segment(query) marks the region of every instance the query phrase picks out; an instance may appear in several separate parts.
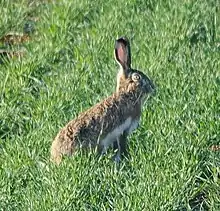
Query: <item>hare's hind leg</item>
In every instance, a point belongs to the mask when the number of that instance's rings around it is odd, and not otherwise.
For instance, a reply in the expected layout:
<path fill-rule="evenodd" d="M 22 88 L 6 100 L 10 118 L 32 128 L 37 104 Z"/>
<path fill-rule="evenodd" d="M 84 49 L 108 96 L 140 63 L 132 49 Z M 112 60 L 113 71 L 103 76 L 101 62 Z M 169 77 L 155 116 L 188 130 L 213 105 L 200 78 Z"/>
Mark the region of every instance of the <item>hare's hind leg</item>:
<path fill-rule="evenodd" d="M 51 155 L 50 160 L 55 163 L 57 164 L 61 164 L 60 163 L 62 159 L 62 154 L 59 147 L 59 144 L 56 139 L 55 139 L 52 144 L 51 149 Z"/>
<path fill-rule="evenodd" d="M 75 148 L 73 143 L 75 142 L 72 140 L 67 140 L 61 137 L 56 137 L 52 144 L 51 149 L 51 160 L 57 164 L 60 164 L 61 161 L 63 156 L 67 155 L 68 156 L 72 155 L 74 148 Z"/>

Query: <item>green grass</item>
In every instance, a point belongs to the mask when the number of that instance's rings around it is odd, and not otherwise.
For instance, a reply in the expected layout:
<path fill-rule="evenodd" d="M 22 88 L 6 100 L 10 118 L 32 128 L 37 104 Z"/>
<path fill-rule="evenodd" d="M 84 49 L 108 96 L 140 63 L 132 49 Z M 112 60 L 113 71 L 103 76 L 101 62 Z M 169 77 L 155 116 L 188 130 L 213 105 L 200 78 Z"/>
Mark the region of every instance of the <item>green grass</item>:
<path fill-rule="evenodd" d="M 146 1 L 134 0 L 123 3 L 115 0 L 103 1 L 76 0 L 44 1 L 30 1 L 26 0 L 9 2 L 2 0 L 0 4 L 0 37 L 11 31 L 21 32 L 28 21 L 35 29 L 29 42 L 12 46 L 13 49 L 26 48 L 26 54 L 22 58 L 3 60 L 0 66 L 0 210 L 176 210 L 220 210 L 220 151 L 213 152 L 208 148 L 213 145 L 220 145 L 220 21 L 219 1 L 209 1 L 153 0 Z M 50 144 L 60 128 L 79 113 L 112 93 L 115 89 L 117 68 L 113 55 L 114 40 L 124 34 L 131 39 L 133 67 L 143 70 L 157 85 L 157 95 L 147 103 L 143 111 L 141 127 L 128 139 L 132 158 L 117 165 L 109 159 L 110 154 L 105 158 L 97 159 L 94 154 L 80 155 L 67 159 L 58 167 L 49 162 Z M 1 43 L 1 48 L 11 48 Z M 36 22 L 29 19 L 38 18 Z"/>

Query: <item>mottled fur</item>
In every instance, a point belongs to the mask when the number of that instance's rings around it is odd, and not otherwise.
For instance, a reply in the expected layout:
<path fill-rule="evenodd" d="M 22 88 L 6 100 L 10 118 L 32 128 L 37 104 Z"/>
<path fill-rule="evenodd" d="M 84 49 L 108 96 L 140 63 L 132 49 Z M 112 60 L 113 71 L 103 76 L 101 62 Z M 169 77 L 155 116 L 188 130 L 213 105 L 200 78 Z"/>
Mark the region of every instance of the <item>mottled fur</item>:
<path fill-rule="evenodd" d="M 100 154 L 104 152 L 106 147 L 102 141 L 107 137 L 114 137 L 114 134 L 110 136 L 113 131 L 117 131 L 117 126 L 120 130 L 120 125 L 124 126 L 125 121 L 127 120 L 125 129 L 116 137 L 111 140 L 107 140 L 111 143 L 116 143 L 113 148 L 118 148 L 117 156 L 116 159 L 120 159 L 120 155 L 127 152 L 127 136 L 132 132 L 130 129 L 134 130 L 133 126 L 137 124 L 132 124 L 134 121 L 139 122 L 142 104 L 149 94 L 154 90 L 154 86 L 148 77 L 141 72 L 130 68 L 130 64 L 131 60 L 130 55 L 130 48 L 128 40 L 125 38 L 121 38 L 116 41 L 115 54 L 116 59 L 122 67 L 117 77 L 117 87 L 116 92 L 112 94 L 112 95 L 81 114 L 75 119 L 69 122 L 58 134 L 52 143 L 51 152 L 51 159 L 59 164 L 61 161 L 63 155 L 72 155 L 77 148 L 97 148 Z M 134 80 L 135 76 L 140 78 L 140 80 Z"/>

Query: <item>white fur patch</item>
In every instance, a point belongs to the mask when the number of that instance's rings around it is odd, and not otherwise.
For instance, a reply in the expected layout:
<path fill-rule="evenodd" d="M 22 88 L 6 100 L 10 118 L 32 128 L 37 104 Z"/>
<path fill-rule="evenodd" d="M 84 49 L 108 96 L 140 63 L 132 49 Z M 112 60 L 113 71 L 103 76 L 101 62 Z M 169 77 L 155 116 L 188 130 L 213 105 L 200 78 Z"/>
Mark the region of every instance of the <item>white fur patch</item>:
<path fill-rule="evenodd" d="M 130 134 L 135 130 L 137 129 L 139 125 L 139 121 L 141 120 L 137 119 L 135 121 L 134 119 L 131 123 L 128 133 Z"/>
<path fill-rule="evenodd" d="M 124 131 L 130 127 L 132 118 L 130 117 L 126 119 L 124 123 L 117 127 L 111 132 L 102 140 L 101 140 L 100 144 L 104 146 L 104 151 L 107 150 L 107 149 L 111 143 L 117 139 Z"/>

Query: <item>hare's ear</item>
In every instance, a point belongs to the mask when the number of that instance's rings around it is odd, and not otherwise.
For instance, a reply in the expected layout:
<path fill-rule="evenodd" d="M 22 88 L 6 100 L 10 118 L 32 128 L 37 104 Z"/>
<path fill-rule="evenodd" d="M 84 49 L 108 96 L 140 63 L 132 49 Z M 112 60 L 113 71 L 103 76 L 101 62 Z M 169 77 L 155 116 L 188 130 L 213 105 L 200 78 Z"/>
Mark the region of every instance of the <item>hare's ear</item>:
<path fill-rule="evenodd" d="M 116 61 L 120 64 L 123 69 L 123 70 L 126 75 L 131 67 L 131 59 L 130 44 L 127 38 L 123 37 L 116 40 L 115 47 L 115 57 Z"/>

